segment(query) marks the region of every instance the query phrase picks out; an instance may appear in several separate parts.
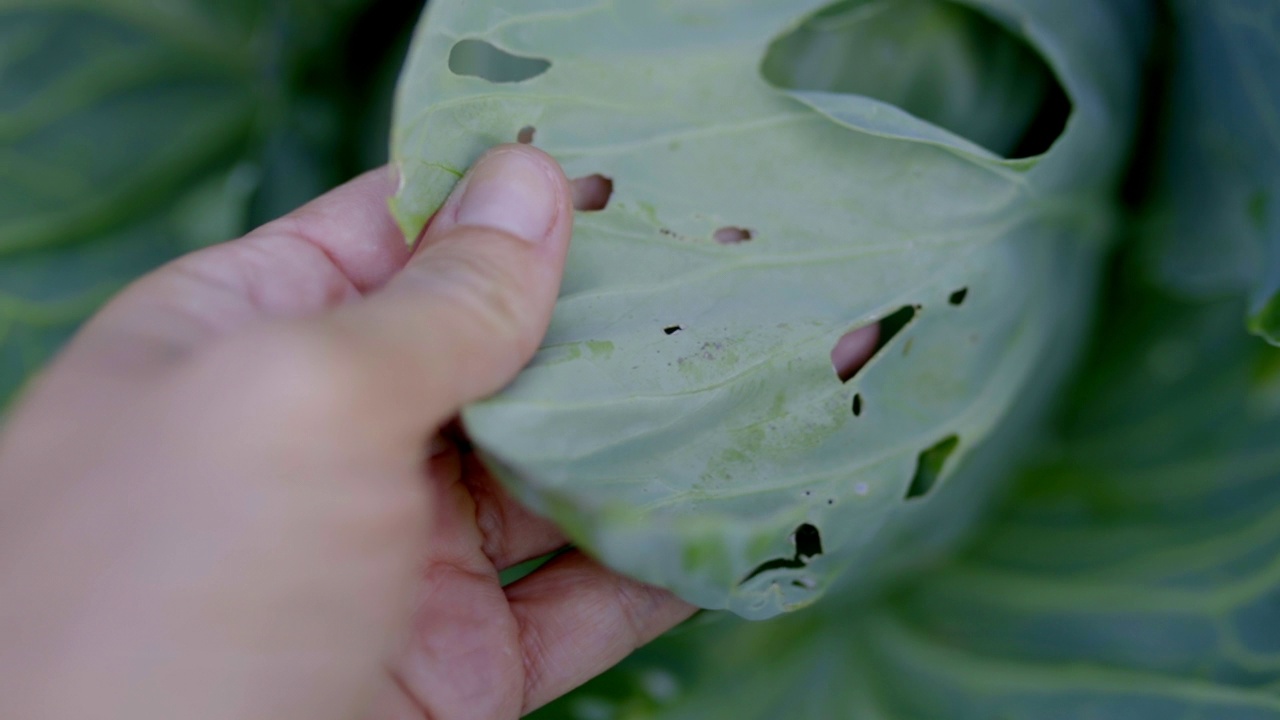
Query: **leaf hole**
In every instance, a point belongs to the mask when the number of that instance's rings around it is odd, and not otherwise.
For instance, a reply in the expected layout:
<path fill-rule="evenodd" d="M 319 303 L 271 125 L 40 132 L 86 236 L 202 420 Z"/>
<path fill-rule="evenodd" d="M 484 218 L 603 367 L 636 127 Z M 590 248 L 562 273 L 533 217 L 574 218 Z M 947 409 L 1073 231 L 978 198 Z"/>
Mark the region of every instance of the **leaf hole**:
<path fill-rule="evenodd" d="M 855 417 L 859 417 L 862 415 L 863 407 L 863 399 L 861 393 L 854 395 L 852 402 L 852 412 Z"/>
<path fill-rule="evenodd" d="M 796 559 L 804 561 L 822 555 L 823 551 L 820 532 L 814 525 L 806 523 L 798 527 L 792 538 L 796 548 Z"/>
<path fill-rule="evenodd" d="M 782 569 L 798 569 L 807 566 L 812 559 L 823 554 L 823 549 L 820 532 L 814 525 L 806 523 L 799 526 L 791 535 L 789 539 L 795 547 L 795 555 L 789 559 L 780 558 L 768 561 L 755 568 L 742 582 L 744 583 L 766 572 Z"/>
<path fill-rule="evenodd" d="M 831 352 L 831 360 L 836 373 L 841 382 L 847 383 L 855 377 L 876 352 L 881 332 L 881 325 L 877 323 L 859 328 L 849 332 L 840 338 Z"/>
<path fill-rule="evenodd" d="M 677 334 L 683 330 L 682 326 L 678 325 L 674 325 L 665 328 L 664 333 L 669 336 Z"/>
<path fill-rule="evenodd" d="M 966 301 L 969 292 L 968 288 L 962 288 L 955 291 L 949 296 L 949 303 L 953 306 L 961 306 Z"/>
<path fill-rule="evenodd" d="M 525 126 L 518 131 L 517 138 L 517 142 L 521 144 L 530 145 L 534 143 L 536 132 L 536 128 L 532 126 Z"/>
<path fill-rule="evenodd" d="M 547 59 L 519 56 L 501 49 L 489 42 L 472 38 L 461 40 L 454 44 L 450 52 L 448 67 L 456 75 L 475 77 L 495 83 L 515 83 L 530 80 L 544 74 L 552 64 Z"/>
<path fill-rule="evenodd" d="M 600 174 L 594 174 L 586 177 L 574 179 L 571 184 L 574 209 L 581 212 L 596 212 L 606 209 L 614 190 L 614 183 L 612 179 Z"/>
<path fill-rule="evenodd" d="M 753 231 L 744 228 L 734 227 L 724 227 L 717 230 L 714 234 L 714 238 L 717 243 L 724 245 L 736 245 L 751 241 L 754 237 Z"/>
<path fill-rule="evenodd" d="M 1016 30 L 966 3 L 949 0 L 839 0 L 826 5 L 771 45 L 760 68 L 764 79 L 779 89 L 860 96 L 884 102 L 1003 156 L 1015 159 L 1044 153 L 1063 134 L 1072 105 L 1052 69 Z"/>
<path fill-rule="evenodd" d="M 906 327 L 912 323 L 923 308 L 919 305 L 910 305 L 901 308 L 880 321 L 880 329 L 879 340 L 874 352 L 879 353 L 897 337 Z"/>
<path fill-rule="evenodd" d="M 951 435 L 921 453 L 918 457 L 915 473 L 906 495 L 906 501 L 926 497 L 935 487 L 945 471 L 947 462 L 959 446 L 960 441 L 958 436 Z"/>
<path fill-rule="evenodd" d="M 831 360 L 836 373 L 841 382 L 848 383 L 879 353 L 914 320 L 921 306 L 905 306 L 876 323 L 855 329 L 840 338 L 831 352 Z"/>

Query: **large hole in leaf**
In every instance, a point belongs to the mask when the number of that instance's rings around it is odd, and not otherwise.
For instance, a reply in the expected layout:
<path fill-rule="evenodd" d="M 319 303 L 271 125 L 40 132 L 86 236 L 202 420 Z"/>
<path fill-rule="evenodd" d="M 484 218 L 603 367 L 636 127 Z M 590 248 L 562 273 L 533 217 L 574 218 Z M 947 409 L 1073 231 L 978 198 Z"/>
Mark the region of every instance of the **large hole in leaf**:
<path fill-rule="evenodd" d="M 546 72 L 552 63 L 544 59 L 518 56 L 505 51 L 486 41 L 475 39 L 462 39 L 452 47 L 448 62 L 449 70 L 458 75 L 476 77 L 496 83 L 515 83 L 532 79 Z"/>
<path fill-rule="evenodd" d="M 812 559 L 823 554 L 823 548 L 819 529 L 813 525 L 806 523 L 799 526 L 792 535 L 790 539 L 795 547 L 795 554 L 791 559 L 781 558 L 768 561 L 755 568 L 742 582 L 746 582 L 763 573 L 780 569 L 796 569 L 806 567 Z"/>
<path fill-rule="evenodd" d="M 960 441 L 958 436 L 951 435 L 921 453 L 918 458 L 915 474 L 906 494 L 906 499 L 911 500 L 927 496 L 937 484 L 943 473 L 949 459 L 958 447 Z"/>
<path fill-rule="evenodd" d="M 779 88 L 866 96 L 889 103 L 1005 157 L 1029 157 L 1046 151 L 1063 131 L 1071 109 L 1067 96 L 1045 61 L 1018 36 L 982 12 L 949 0 L 841 0 L 822 9 L 771 46 L 761 67 L 765 79 Z"/>

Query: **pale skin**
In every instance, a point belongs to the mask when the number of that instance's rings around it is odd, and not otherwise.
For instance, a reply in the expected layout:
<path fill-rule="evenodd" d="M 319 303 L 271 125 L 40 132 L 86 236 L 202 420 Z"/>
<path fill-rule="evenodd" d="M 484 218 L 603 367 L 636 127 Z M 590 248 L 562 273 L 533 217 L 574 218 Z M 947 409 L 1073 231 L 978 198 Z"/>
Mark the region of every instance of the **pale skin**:
<path fill-rule="evenodd" d="M 566 546 L 557 527 L 514 504 L 471 454 L 437 438 L 463 405 L 502 389 L 532 356 L 549 322 L 572 229 L 572 188 L 554 161 L 528 146 L 504 146 L 488 153 L 462 182 L 412 254 L 385 209 L 395 181 L 386 170 L 370 173 L 246 237 L 184 257 L 131 285 L 84 328 L 13 409 L 0 440 L 0 718 L 362 720 L 492 720 L 519 717 L 579 685 L 690 615 L 694 609 L 666 592 L 623 578 L 574 550 L 506 589 L 499 582 L 499 570 Z"/>

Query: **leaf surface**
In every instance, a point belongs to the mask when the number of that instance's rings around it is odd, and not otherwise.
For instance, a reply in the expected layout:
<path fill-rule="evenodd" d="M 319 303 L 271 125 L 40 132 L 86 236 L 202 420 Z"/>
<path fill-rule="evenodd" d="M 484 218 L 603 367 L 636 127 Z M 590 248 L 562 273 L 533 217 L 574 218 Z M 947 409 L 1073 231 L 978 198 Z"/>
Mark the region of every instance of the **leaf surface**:
<path fill-rule="evenodd" d="M 1110 321 L 1081 380 L 1074 386 L 1058 442 L 1043 449 L 1021 474 L 1017 491 L 967 552 L 869 604 L 831 598 L 803 613 L 757 624 L 708 615 L 676 631 L 580 691 L 541 712 L 536 718 L 655 719 L 990 720 L 1168 720 L 1263 720 L 1280 716 L 1280 485 L 1280 350 L 1257 342 L 1237 329 L 1243 302 L 1191 303 L 1133 287 L 1110 305 Z"/>
<path fill-rule="evenodd" d="M 895 98 L 778 88 L 760 73 L 767 53 L 824 8 L 820 1 L 594 3 L 583 0 L 477 3 L 443 0 L 431 6 L 401 83 L 393 152 L 404 182 L 392 205 L 408 237 L 415 237 L 462 172 L 485 149 L 534 128 L 537 144 L 561 161 L 571 176 L 603 175 L 614 183 L 605 209 L 579 215 L 566 280 L 549 334 L 533 365 L 505 393 L 464 412 L 470 436 L 522 500 L 559 521 L 576 539 L 617 569 L 673 589 L 695 603 L 759 619 L 811 603 L 850 566 L 865 578 L 946 543 L 979 507 L 1032 427 L 1078 341 L 1112 214 L 1110 195 L 1127 144 L 1141 36 L 1110 3 L 986 2 L 951 7 L 952 32 L 967 39 L 975 15 L 1021 49 L 991 58 L 1008 76 L 1056 77 L 1075 106 L 1069 123 L 1044 155 L 1008 161 L 976 142 L 891 104 Z M 852 381 L 840 383 L 829 355 L 842 334 L 911 308 L 913 318 Z M 944 511 L 927 511 L 937 493 L 907 498 L 925 452 L 954 437 L 955 445 L 932 479 L 968 487 L 964 501 Z M 508 63 L 492 70 L 449 63 L 461 43 L 471 58 L 483 42 Z M 818 531 L 824 553 L 805 556 L 793 538 L 807 525 Z M 1030 133 L 1033 112 L 1012 113 L 1005 139 Z M 981 105 L 991 127 L 1017 99 Z M 997 97 L 1012 91 L 999 81 L 983 91 Z"/>

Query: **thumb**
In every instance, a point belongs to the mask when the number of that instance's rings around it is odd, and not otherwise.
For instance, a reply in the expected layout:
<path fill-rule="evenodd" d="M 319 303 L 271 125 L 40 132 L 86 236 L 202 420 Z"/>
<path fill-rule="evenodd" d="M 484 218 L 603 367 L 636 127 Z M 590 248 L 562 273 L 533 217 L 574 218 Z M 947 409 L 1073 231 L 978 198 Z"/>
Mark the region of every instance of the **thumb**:
<path fill-rule="evenodd" d="M 466 404 L 492 394 L 510 382 L 534 354 L 545 333 L 558 292 L 573 221 L 570 186 L 559 166 L 548 155 L 526 145 L 499 146 L 485 154 L 462 180 L 436 216 L 410 263 L 380 291 L 360 302 L 342 308 L 325 320 L 345 343 L 363 344 L 362 348 L 347 347 L 359 358 L 364 388 L 381 386 L 376 394 L 412 414 L 402 419 L 419 429 L 443 423 Z"/>

